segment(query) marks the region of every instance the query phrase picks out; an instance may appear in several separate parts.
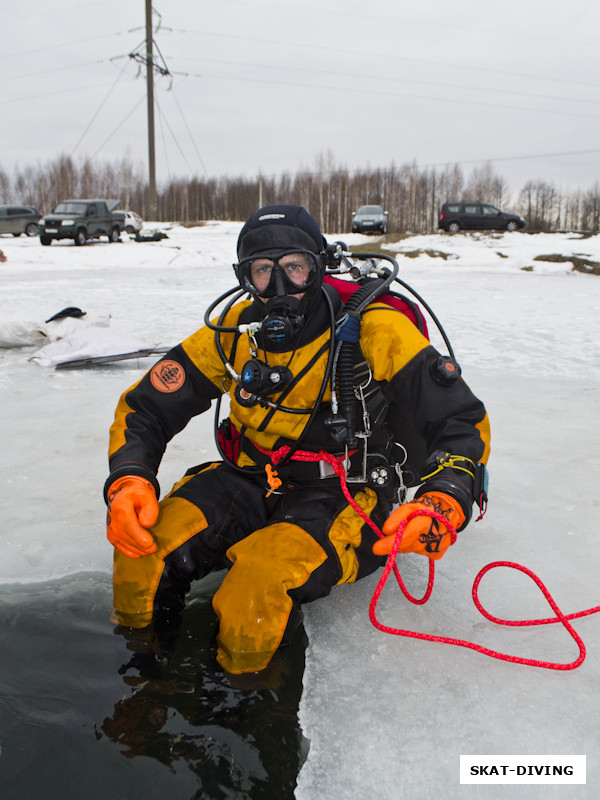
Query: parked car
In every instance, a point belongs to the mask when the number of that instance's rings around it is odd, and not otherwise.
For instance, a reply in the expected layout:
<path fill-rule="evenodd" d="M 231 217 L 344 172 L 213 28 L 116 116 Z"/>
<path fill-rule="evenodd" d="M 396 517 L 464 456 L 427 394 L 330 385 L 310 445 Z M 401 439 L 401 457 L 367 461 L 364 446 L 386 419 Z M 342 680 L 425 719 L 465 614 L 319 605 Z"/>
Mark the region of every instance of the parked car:
<path fill-rule="evenodd" d="M 123 215 L 123 224 L 122 226 L 125 231 L 130 234 L 138 234 L 143 227 L 143 220 L 136 212 L 123 210 L 117 210 L 115 213 Z"/>
<path fill-rule="evenodd" d="M 388 212 L 383 210 L 382 206 L 374 205 L 366 205 L 358 208 L 358 211 L 352 213 L 352 233 L 374 232 L 387 233 L 387 222 Z"/>
<path fill-rule="evenodd" d="M 38 221 L 43 215 L 33 206 L 1 205 L 0 208 L 0 234 L 11 234 L 14 236 L 19 236 L 24 233 L 30 237 L 38 235 Z"/>
<path fill-rule="evenodd" d="M 442 205 L 438 222 L 438 227 L 448 232 L 455 233 L 461 230 L 502 230 L 513 231 L 524 228 L 526 224 L 525 220 L 520 216 L 503 212 L 494 206 L 476 201 L 471 202 L 447 202 Z"/>
<path fill-rule="evenodd" d="M 112 210 L 119 204 L 119 200 L 86 199 L 84 200 L 67 200 L 59 203 L 52 213 L 44 216 L 39 223 L 39 237 L 42 245 L 49 246 L 54 240 L 67 239 L 73 239 L 75 244 L 79 246 L 85 245 L 88 240 L 106 236 L 110 242 L 119 242 L 124 220 L 122 214 L 117 214 Z"/>

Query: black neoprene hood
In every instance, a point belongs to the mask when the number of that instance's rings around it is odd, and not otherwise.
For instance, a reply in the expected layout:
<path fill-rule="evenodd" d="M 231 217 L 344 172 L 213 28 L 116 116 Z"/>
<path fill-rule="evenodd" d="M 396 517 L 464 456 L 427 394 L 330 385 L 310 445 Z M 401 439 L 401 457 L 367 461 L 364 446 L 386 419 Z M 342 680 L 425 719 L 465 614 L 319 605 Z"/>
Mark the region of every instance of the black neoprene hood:
<path fill-rule="evenodd" d="M 237 245 L 238 260 L 272 252 L 286 250 L 307 250 L 318 255 L 326 246 L 326 242 L 315 219 L 304 207 L 290 204 L 277 204 L 264 207 L 258 210 L 247 220 L 240 233 Z"/>

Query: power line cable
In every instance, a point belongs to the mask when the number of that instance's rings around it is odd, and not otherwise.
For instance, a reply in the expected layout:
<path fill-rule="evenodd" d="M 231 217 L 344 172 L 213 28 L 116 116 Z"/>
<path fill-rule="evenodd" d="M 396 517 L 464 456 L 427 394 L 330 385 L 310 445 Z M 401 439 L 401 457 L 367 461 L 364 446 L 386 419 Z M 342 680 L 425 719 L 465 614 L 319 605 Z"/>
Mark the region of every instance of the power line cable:
<path fill-rule="evenodd" d="M 350 86 L 334 87 L 298 82 L 282 81 L 234 76 L 225 76 L 206 73 L 192 73 L 170 72 L 169 76 L 182 75 L 188 77 L 206 80 L 234 81 L 266 84 L 328 92 L 335 91 L 361 95 L 374 95 L 405 99 L 415 101 L 439 102 L 477 107 L 515 110 L 527 113 L 539 113 L 570 117 L 582 117 L 596 120 L 600 118 L 600 114 L 593 114 L 580 111 L 565 111 L 555 108 L 524 107 L 509 104 L 495 103 L 451 97 L 404 93 L 374 89 L 362 89 Z M 68 92 L 84 91 L 101 86 L 105 86 L 106 82 L 96 84 L 70 88 L 40 94 L 0 100 L 0 105 L 10 103 L 51 97 Z"/>
<path fill-rule="evenodd" d="M 414 162 L 410 164 L 406 163 L 400 166 L 412 166 L 416 169 L 462 166 L 472 164 L 492 164 L 500 162 L 556 157 L 564 157 L 600 153 L 600 149 L 595 149 L 572 151 L 498 157 L 486 157 L 478 159 L 464 160 L 458 160 L 421 164 Z M 312 176 L 322 176 L 328 178 L 341 171 L 345 173 L 349 171 L 341 165 L 339 169 L 323 170 L 309 170 L 302 168 L 298 169 L 294 174 Z M 367 171 L 374 172 L 389 170 L 391 165 L 377 166 L 358 167 L 348 172 L 356 174 Z M 266 173 L 259 171 L 260 177 L 267 179 L 276 179 L 291 173 L 291 170 L 283 170 L 278 173 Z"/>
<path fill-rule="evenodd" d="M 284 70 L 293 72 L 315 74 L 320 76 L 327 75 L 336 77 L 376 81 L 381 84 L 382 80 L 386 82 L 431 86 L 435 86 L 440 88 L 463 89 L 469 91 L 478 91 L 487 93 L 502 94 L 537 98 L 545 100 L 552 100 L 600 105 L 600 101 L 587 98 L 581 99 L 571 97 L 550 95 L 511 89 L 494 88 L 464 84 L 447 83 L 439 80 L 433 81 L 396 77 L 387 75 L 384 79 L 379 75 L 362 72 L 358 73 L 351 73 L 332 70 L 328 70 L 282 65 L 277 64 L 278 73 Z M 267 64 L 252 62 L 241 62 L 191 57 L 184 57 L 183 61 L 196 61 L 219 65 L 245 67 L 272 70 L 272 64 Z M 183 73 L 187 76 L 202 77 L 203 74 Z"/>
<path fill-rule="evenodd" d="M 426 164 L 417 164 L 418 168 L 424 168 L 459 165 L 483 163 L 490 163 L 511 161 L 524 160 L 530 160 L 544 158 L 569 157 L 569 156 L 586 155 L 600 153 L 600 148 L 575 151 L 569 151 L 523 155 L 517 156 L 495 157 L 447 162 L 442 162 Z"/>
<path fill-rule="evenodd" d="M 208 173 L 205 165 L 197 146 L 196 142 L 186 118 L 185 117 L 183 111 L 173 87 L 172 92 L 173 97 L 181 115 L 184 125 L 187 130 L 199 161 L 201 165 L 205 175 L 208 179 Z"/>
<path fill-rule="evenodd" d="M 113 59 L 97 59 L 97 60 L 68 65 L 27 73 L 12 76 L 4 75 L 4 80 L 12 82 L 13 81 L 32 77 L 36 77 L 40 75 L 45 75 L 56 72 L 74 70 L 84 67 L 93 66 L 111 61 Z"/>
<path fill-rule="evenodd" d="M 83 39 L 78 39 L 70 42 L 52 45 L 48 45 L 43 47 L 37 47 L 31 50 L 5 55 L 0 55 L 0 60 L 11 59 L 17 58 L 23 56 L 27 56 L 40 53 L 48 50 L 59 49 L 64 49 L 73 44 L 79 45 L 114 37 L 117 36 L 124 35 L 130 32 L 112 32 L 114 33 Z"/>
<path fill-rule="evenodd" d="M 37 18 L 50 15 L 56 18 L 56 15 L 65 11 L 71 11 L 75 10 L 79 12 L 86 7 L 97 6 L 102 6 L 104 11 L 107 5 L 121 3 L 121 0 L 94 0 L 96 1 L 84 4 L 79 3 L 73 6 L 58 8 L 53 4 L 49 7 L 47 11 L 40 10 L 27 14 L 15 17 L 6 17 L 0 18 L 0 24 L 17 21 L 23 19 Z"/>
<path fill-rule="evenodd" d="M 174 133 L 169 124 L 168 120 L 157 103 L 157 107 L 159 111 L 160 116 L 169 130 L 175 144 L 176 145 L 189 172 L 193 175 L 195 174 L 188 162 L 186 157 Z M 156 103 L 156 97 L 155 100 Z"/>
<path fill-rule="evenodd" d="M 18 102 L 48 98 L 67 93 L 71 93 L 75 92 L 84 91 L 88 92 L 89 90 L 108 85 L 109 81 L 102 81 L 102 82 L 75 87 L 70 87 L 54 91 L 55 92 L 45 92 L 41 94 L 17 97 L 5 99 L 0 99 L 0 104 L 8 104 Z"/>
<path fill-rule="evenodd" d="M 517 25 L 509 29 L 498 30 L 495 19 L 493 23 L 493 30 L 482 28 L 451 24 L 447 20 L 452 18 L 450 13 L 445 21 L 438 22 L 431 18 L 431 13 L 425 21 L 407 17 L 403 14 L 392 19 L 389 14 L 381 15 L 374 13 L 369 8 L 369 14 L 352 13 L 346 6 L 342 12 L 344 19 L 361 19 L 371 25 L 377 20 L 381 21 L 388 27 L 395 22 L 399 25 L 411 25 L 425 27 L 429 33 L 435 27 L 445 30 L 456 30 L 462 33 L 469 32 L 480 35 L 492 33 L 496 36 L 500 35 L 504 37 L 511 36 L 531 40 L 531 32 L 521 30 Z M 554 42 L 579 46 L 588 46 L 597 48 L 597 40 L 581 40 L 567 39 L 541 34 L 536 29 L 536 40 Z M 334 16 L 339 19 L 341 11 L 330 9 L 322 2 L 312 8 L 315 15 L 320 17 L 324 15 Z M 280 12 L 286 8 L 283 4 L 260 3 L 253 0 L 252 7 L 253 12 L 261 8 L 271 9 Z M 248 5 L 247 0 L 229 0 L 226 4 L 222 0 L 221 5 L 240 5 L 247 9 Z M 303 2 L 303 13 L 307 14 L 311 12 L 311 6 Z M 208 0 L 212 4 L 213 0 Z"/>
<path fill-rule="evenodd" d="M 90 158 L 94 158 L 103 148 L 114 135 L 132 115 L 139 107 L 145 99 L 145 96 L 142 97 L 136 104 L 127 114 L 123 119 L 113 130 L 100 146 L 93 154 Z"/>
<path fill-rule="evenodd" d="M 421 59 L 378 51 L 374 52 L 360 51 L 361 59 L 382 59 L 432 65 L 437 67 L 448 68 L 466 69 L 472 72 L 475 68 L 478 73 L 484 73 L 540 80 L 554 83 L 563 83 L 598 88 L 600 84 L 583 81 L 577 81 L 562 77 L 549 76 L 495 69 L 483 66 L 479 63 L 473 64 L 462 64 L 429 59 Z M 327 45 L 317 45 L 304 42 L 296 43 L 287 39 L 279 42 L 273 39 L 265 39 L 233 34 L 226 34 L 219 32 L 195 31 L 188 29 L 173 29 L 173 32 L 184 34 L 194 34 L 212 38 L 220 38 L 240 40 L 245 43 L 253 43 L 267 44 L 271 49 L 278 45 L 284 47 L 288 50 L 292 48 L 301 49 L 304 55 L 310 50 L 323 51 L 331 55 L 341 54 L 356 57 L 356 51 Z"/>
<path fill-rule="evenodd" d="M 156 97 L 155 98 L 155 103 L 159 113 L 158 114 L 159 122 L 161 133 L 161 137 L 165 159 L 165 160 L 169 182 L 172 182 L 172 176 L 166 143 L 166 138 L 163 127 L 163 115 Z"/>
<path fill-rule="evenodd" d="M 365 89 L 349 86 L 334 87 L 300 82 L 232 76 L 224 76 L 205 73 L 201 74 L 187 73 L 188 77 L 226 81 L 236 81 L 250 83 L 257 83 L 311 90 L 316 91 L 324 91 L 330 93 L 334 91 L 360 95 L 379 96 L 407 99 L 415 101 L 440 102 L 446 103 L 490 108 L 515 110 L 530 113 L 541 113 L 561 116 L 582 117 L 599 120 L 600 114 L 592 114 L 580 111 L 564 111 L 554 108 L 525 107 L 506 104 L 460 99 L 455 97 L 418 95 L 370 88 Z"/>
<path fill-rule="evenodd" d="M 104 99 L 100 104 L 92 118 L 75 145 L 71 153 L 71 157 L 72 157 L 88 132 L 102 109 L 118 83 L 121 79 L 124 73 L 126 65 L 125 64 L 118 74 L 116 79 L 109 90 Z"/>

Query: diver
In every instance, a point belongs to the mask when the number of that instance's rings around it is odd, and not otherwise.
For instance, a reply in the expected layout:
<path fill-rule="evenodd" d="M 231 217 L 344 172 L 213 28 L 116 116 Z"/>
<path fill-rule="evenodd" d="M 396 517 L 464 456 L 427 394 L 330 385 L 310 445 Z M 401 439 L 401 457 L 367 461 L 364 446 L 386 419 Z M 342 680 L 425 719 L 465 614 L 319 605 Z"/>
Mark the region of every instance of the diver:
<path fill-rule="evenodd" d="M 416 509 L 430 508 L 442 514 L 456 531 L 462 531 L 471 519 L 474 500 L 481 506 L 483 473 L 489 452 L 490 432 L 485 408 L 466 385 L 454 360 L 441 355 L 406 315 L 386 301 L 390 278 L 364 282 L 345 304 L 327 273 L 340 264 L 339 247 L 328 245 L 315 219 L 302 206 L 279 204 L 258 209 L 244 224 L 238 237 L 235 273 L 239 286 L 219 299 L 234 295 L 217 317 L 205 316 L 205 325 L 172 349 L 120 398 L 110 431 L 109 458 L 110 473 L 105 485 L 108 539 L 114 546 L 114 622 L 129 629 L 149 629 L 158 622 L 176 625 L 191 584 L 216 569 L 228 569 L 211 602 L 218 618 L 217 661 L 228 673 L 239 674 L 265 670 L 278 648 L 288 643 L 302 620 L 302 604 L 328 595 L 336 584 L 351 583 L 381 567 L 392 547 L 398 525 Z M 221 460 L 193 467 L 161 500 L 156 474 L 168 443 L 194 416 L 205 412 L 224 394 L 229 395 L 230 414 L 216 425 Z M 450 532 L 438 519 L 417 515 L 406 524 L 400 550 L 439 560 L 452 542 Z M 401 418 L 421 440 L 426 451 L 412 499 L 407 502 L 399 452 L 403 450 Z"/>

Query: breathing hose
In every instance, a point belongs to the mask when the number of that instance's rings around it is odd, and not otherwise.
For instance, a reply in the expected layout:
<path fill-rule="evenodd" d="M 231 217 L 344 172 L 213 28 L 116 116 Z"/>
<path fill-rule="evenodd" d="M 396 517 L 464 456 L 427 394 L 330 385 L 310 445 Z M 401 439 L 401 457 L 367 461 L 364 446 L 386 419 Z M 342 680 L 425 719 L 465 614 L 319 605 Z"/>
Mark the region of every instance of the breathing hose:
<path fill-rule="evenodd" d="M 355 348 L 360 334 L 359 315 L 361 310 L 384 291 L 384 281 L 378 280 L 361 287 L 349 298 L 344 307 L 344 317 L 357 319 L 358 323 L 355 327 L 357 333 L 346 339 L 339 335 L 336 373 L 334 377 L 339 403 L 339 414 L 340 418 L 336 425 L 334 420 L 334 429 L 333 436 L 343 438 L 343 443 L 352 448 L 356 446 L 355 425 L 356 410 L 355 405 L 354 381 Z M 343 426 L 342 430 L 336 431 L 338 426 Z"/>

